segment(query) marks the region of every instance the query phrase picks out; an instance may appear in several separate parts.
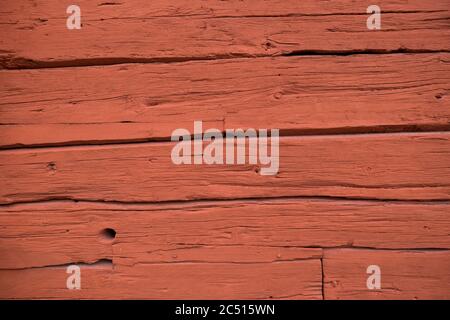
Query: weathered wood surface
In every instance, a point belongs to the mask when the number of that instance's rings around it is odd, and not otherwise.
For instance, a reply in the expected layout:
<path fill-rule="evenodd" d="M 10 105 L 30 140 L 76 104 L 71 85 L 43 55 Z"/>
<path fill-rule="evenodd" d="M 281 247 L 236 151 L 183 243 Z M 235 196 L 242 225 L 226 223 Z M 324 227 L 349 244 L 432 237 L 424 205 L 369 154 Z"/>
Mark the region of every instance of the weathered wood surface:
<path fill-rule="evenodd" d="M 448 277 L 449 254 L 430 250 L 450 248 L 448 204 L 353 201 L 293 200 L 214 202 L 203 202 L 196 204 L 132 205 L 58 202 L 7 206 L 0 210 L 1 239 L 0 285 L 2 298 L 184 298 L 271 298 L 322 299 L 322 281 L 321 258 L 324 266 L 325 297 L 340 298 L 356 297 L 413 298 L 446 297 L 449 282 L 436 281 Z M 379 264 L 383 271 L 383 290 L 375 292 L 363 292 L 367 275 L 363 269 L 371 264 Z M 82 274 L 82 291 L 66 289 L 66 267 L 72 264 L 80 265 Z M 341 246 L 356 247 L 372 247 L 377 250 L 345 250 L 321 249 Z M 115 239 L 106 239 L 101 233 L 106 227 L 116 230 Z M 426 248 L 418 254 L 405 251 L 378 250 L 383 248 L 397 249 Z M 426 278 L 430 271 L 435 272 L 435 278 Z M 414 276 L 414 286 L 406 284 Z"/>
<path fill-rule="evenodd" d="M 243 17 L 305 15 L 325 15 L 366 14 L 366 8 L 374 3 L 367 0 L 336 0 L 332 1 L 326 0 L 309 0 L 299 1 L 267 0 L 263 1 L 253 0 L 209 0 L 205 1 L 177 0 L 155 0 L 151 2 L 144 0 L 135 0 L 121 1 L 113 0 L 106 2 L 99 0 L 77 0 L 78 4 L 81 8 L 85 7 L 83 14 L 89 21 L 101 15 L 107 19 L 146 18 L 165 17 L 171 16 L 184 18 L 199 17 Z M 0 14 L 3 20 L 11 22 L 21 20 L 30 21 L 41 18 L 45 15 L 52 19 L 66 19 L 65 10 L 70 2 L 55 0 L 22 0 L 20 1 L 3 1 L 4 9 Z M 417 0 L 379 0 L 378 4 L 386 13 L 404 13 L 449 11 L 448 0 L 427 1 Z M 63 8 L 63 14 L 59 8 Z"/>
<path fill-rule="evenodd" d="M 366 55 L 347 57 L 298 57 L 227 60 L 174 64 L 123 65 L 119 66 L 11 71 L 0 71 L 2 86 L 0 90 L 0 146 L 43 145 L 102 143 L 122 141 L 144 141 L 148 139 L 168 139 L 175 128 L 192 128 L 194 120 L 203 120 L 205 130 L 211 128 L 279 128 L 283 134 L 402 131 L 407 130 L 441 130 L 450 128 L 450 101 L 447 95 L 450 89 L 450 54 L 407 55 Z"/>
<path fill-rule="evenodd" d="M 132 267 L 125 266 L 112 269 L 107 266 L 81 267 L 82 281 L 80 290 L 67 290 L 66 285 L 67 274 L 65 268 L 52 268 L 17 270 L 0 270 L 0 298 L 34 298 L 57 299 L 66 298 L 89 299 L 238 299 L 322 299 L 321 263 L 319 259 L 299 261 L 266 263 L 190 263 L 168 264 L 143 264 Z"/>
<path fill-rule="evenodd" d="M 114 264 L 129 265 L 145 263 L 206 262 L 213 263 L 290 261 L 304 256 L 320 258 L 322 254 L 311 248 L 339 247 L 343 246 L 382 249 L 450 249 L 450 229 L 449 204 L 380 202 L 376 201 L 347 201 L 278 199 L 261 201 L 202 202 L 191 204 L 163 204 L 131 205 L 59 202 L 6 206 L 0 208 L 0 222 L 2 233 L 0 240 L 0 269 L 10 269 L 40 267 L 73 263 L 91 263 L 104 259 L 112 259 Z M 105 239 L 101 232 L 106 228 L 114 229 L 117 233 L 114 240 Z"/>
<path fill-rule="evenodd" d="M 394 251 L 372 250 L 359 250 L 339 249 L 337 250 L 325 250 L 323 262 L 324 272 L 324 299 L 450 299 L 450 251 Z M 366 268 L 371 265 L 376 265 L 380 267 L 381 273 L 381 289 L 367 290 L 366 280 L 368 276 Z"/>
<path fill-rule="evenodd" d="M 170 156 L 174 143 L 157 143 L 99 146 L 68 147 L 25 150 L 5 150 L 0 153 L 0 183 L 3 187 L 0 191 L 0 203 L 8 203 L 60 199 L 135 202 L 207 199 L 227 199 L 257 197 L 304 196 L 323 196 L 360 198 L 448 200 L 450 196 L 450 133 L 435 133 L 403 134 L 395 134 L 299 137 L 285 137 L 280 139 L 280 166 L 278 174 L 271 176 L 262 176 L 259 171 L 262 165 L 174 165 Z"/>
<path fill-rule="evenodd" d="M 241 299 L 450 299 L 450 130 L 450 0 L 324 1 L 259 0 L 199 1 L 184 0 L 76 1 L 82 12 L 82 30 L 66 29 L 66 9 L 73 2 L 54 0 L 0 0 L 0 257 L 0 298 L 16 298 Z M 170 155 L 174 143 L 167 142 L 173 130 L 184 127 L 192 132 L 194 120 L 203 120 L 203 129 L 280 128 L 280 172 L 274 176 L 260 176 L 261 165 L 173 165 Z M 382 30 L 366 30 L 367 6 L 377 3 L 382 9 Z M 82 290 L 68 290 L 66 267 L 75 263 L 82 268 Z M 369 290 L 366 285 L 368 265 L 381 266 L 381 290 Z M 116 230 L 115 238 L 109 238 L 102 233 L 107 227 Z"/>
<path fill-rule="evenodd" d="M 214 1 L 210 2 L 198 1 L 192 6 L 190 1 L 158 1 L 148 6 L 148 1 L 140 0 L 122 6 L 122 2 L 116 2 L 112 5 L 102 5 L 100 1 L 82 1 L 77 3 L 82 11 L 82 30 L 70 30 L 66 28 L 66 9 L 71 3 L 64 1 L 17 1 L 8 1 L 0 17 L 2 28 L 0 35 L 0 65 L 7 68 L 121 63 L 128 61 L 177 61 L 189 59 L 211 59 L 223 57 L 276 55 L 300 51 L 328 51 L 351 52 L 369 50 L 378 52 L 400 50 L 423 51 L 435 51 L 450 50 L 449 0 L 437 0 L 424 4 L 417 1 L 390 1 L 380 5 L 384 12 L 382 31 L 375 32 L 367 29 L 366 22 L 368 15 L 365 10 L 373 2 L 365 1 L 358 3 L 348 0 L 335 2 L 310 0 L 300 4 L 288 4 L 284 1 L 250 1 Z"/>

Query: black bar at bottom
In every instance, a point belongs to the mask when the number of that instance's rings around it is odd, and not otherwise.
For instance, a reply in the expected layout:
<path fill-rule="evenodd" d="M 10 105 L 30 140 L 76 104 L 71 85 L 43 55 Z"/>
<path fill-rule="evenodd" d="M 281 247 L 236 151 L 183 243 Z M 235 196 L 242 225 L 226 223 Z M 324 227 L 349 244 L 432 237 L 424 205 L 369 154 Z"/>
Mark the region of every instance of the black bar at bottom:
<path fill-rule="evenodd" d="M 63 314 L 50 312 L 55 315 L 59 314 L 58 319 L 62 316 L 90 318 L 95 315 L 104 319 L 119 317 L 125 319 L 163 319 L 262 319 L 297 319 L 328 316 L 339 317 L 358 316 L 361 320 L 370 317 L 378 317 L 382 319 L 394 312 L 401 312 L 403 318 L 410 315 L 416 318 L 422 316 L 430 318 L 431 313 L 444 314 L 448 311 L 449 301 L 303 301 L 271 300 L 190 300 L 178 301 L 158 300 L 136 301 L 132 300 L 112 301 L 15 301 L 0 301 L 0 307 L 4 313 L 8 308 L 16 317 L 23 312 L 30 313 L 35 316 L 43 312 L 48 318 L 50 310 L 59 309 Z"/>

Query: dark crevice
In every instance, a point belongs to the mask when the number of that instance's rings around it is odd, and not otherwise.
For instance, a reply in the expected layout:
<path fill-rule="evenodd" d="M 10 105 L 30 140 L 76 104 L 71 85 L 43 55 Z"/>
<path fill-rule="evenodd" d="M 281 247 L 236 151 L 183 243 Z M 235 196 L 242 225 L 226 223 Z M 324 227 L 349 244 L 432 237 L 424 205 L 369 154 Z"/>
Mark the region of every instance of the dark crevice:
<path fill-rule="evenodd" d="M 364 127 L 349 127 L 306 129 L 280 129 L 279 133 L 281 137 L 302 137 L 325 136 L 369 135 L 382 134 L 410 134 L 429 133 L 450 132 L 450 124 L 445 124 L 397 125 L 379 125 Z M 57 143 L 33 144 L 16 144 L 0 146 L 0 153 L 2 150 L 31 149 L 39 149 L 65 147 L 81 147 L 83 146 L 90 147 L 110 145 L 127 145 L 147 143 L 164 143 L 171 142 L 171 137 L 153 137 L 151 138 L 128 139 L 94 140 L 76 141 L 72 141 Z M 194 139 L 194 135 L 190 135 L 191 140 Z M 225 135 L 225 131 L 222 131 L 222 135 Z"/>
<path fill-rule="evenodd" d="M 322 285 L 321 289 L 322 293 L 322 300 L 325 300 L 325 280 L 324 265 L 323 256 L 320 260 L 321 264 L 321 279 Z"/>
<path fill-rule="evenodd" d="M 385 199 L 365 197 L 324 196 L 275 196 L 273 197 L 259 197 L 227 198 L 214 198 L 202 199 L 180 200 L 148 201 L 123 201 L 113 200 L 91 199 L 75 199 L 68 197 L 51 197 L 30 201 L 20 201 L 0 204 L 0 208 L 9 208 L 14 206 L 40 204 L 53 203 L 64 203 L 81 204 L 86 203 L 115 205 L 120 206 L 126 206 L 131 209 L 130 206 L 158 206 L 162 211 L 165 205 L 170 208 L 170 206 L 186 206 L 205 205 L 210 206 L 212 205 L 240 203 L 247 203 L 268 204 L 279 202 L 292 201 L 342 201 L 360 203 L 365 202 L 369 203 L 394 204 L 416 204 L 427 205 L 450 204 L 450 199 L 421 200 L 399 199 Z"/>
<path fill-rule="evenodd" d="M 100 259 L 96 261 L 91 263 L 89 262 L 73 262 L 61 264 L 49 265 L 39 266 L 35 266 L 19 268 L 0 268 L 0 270 L 26 270 L 35 269 L 56 268 L 66 268 L 73 265 L 79 266 L 81 268 L 96 268 L 109 269 L 113 269 L 113 263 L 112 259 Z"/>
<path fill-rule="evenodd" d="M 203 56 L 181 57 L 165 57 L 143 58 L 118 57 L 104 58 L 90 58 L 59 61 L 35 61 L 30 59 L 18 58 L 14 58 L 7 60 L 0 61 L 0 69 L 35 69 L 52 68 L 85 67 L 108 66 L 122 64 L 150 64 L 154 63 L 161 64 L 178 63 L 196 61 L 201 61 L 220 60 L 238 58 L 248 58 L 261 57 L 264 55 L 232 54 L 223 54 L 225 55 Z"/>
<path fill-rule="evenodd" d="M 365 12 L 331 12 L 327 13 L 296 13 L 274 14 L 267 14 L 227 15 L 213 15 L 205 13 L 192 13 L 169 15 L 156 15 L 134 16 L 114 16 L 106 18 L 94 19 L 86 19 L 87 22 L 93 22 L 113 20 L 137 20 L 141 21 L 152 20 L 163 18 L 181 19 L 188 18 L 203 20 L 234 19 L 263 19 L 286 18 L 318 17 L 328 17 L 332 16 L 336 17 L 343 16 L 368 16 L 369 14 Z M 390 15 L 399 14 L 403 15 L 408 14 L 422 14 L 445 13 L 449 10 L 384 10 L 381 12 L 386 15 Z M 51 19 L 54 20 L 59 18 L 56 17 Z"/>
<path fill-rule="evenodd" d="M 325 251 L 330 250 L 350 249 L 353 250 L 363 250 L 390 251 L 394 251 L 415 252 L 420 252 L 425 251 L 429 252 L 434 251 L 450 251 L 450 248 L 423 247 L 406 247 L 388 248 L 381 246 L 373 247 L 375 246 L 361 246 L 350 244 L 345 245 L 337 246 L 303 246 L 299 248 L 312 249 L 321 249 Z"/>
<path fill-rule="evenodd" d="M 104 2 L 102 3 L 101 3 L 97 5 L 98 7 L 105 6 L 116 6 L 121 5 L 124 3 L 114 2 Z"/>
<path fill-rule="evenodd" d="M 369 14 L 365 12 L 330 12 L 328 13 L 294 13 L 267 15 L 230 15 L 217 16 L 205 17 L 207 19 L 231 19 L 254 18 L 276 18 L 315 17 L 343 16 L 369 16 Z M 438 13 L 444 13 L 449 12 L 446 10 L 382 10 L 382 14 L 419 14 L 423 13 L 427 14 Z"/>
<path fill-rule="evenodd" d="M 450 50 L 440 50 L 418 49 L 414 49 L 400 48 L 395 50 L 377 49 L 362 49 L 340 50 L 295 50 L 281 55 L 285 57 L 296 56 L 341 56 L 364 55 L 377 55 L 410 54 L 415 54 L 438 53 L 450 53 Z"/>
<path fill-rule="evenodd" d="M 0 69 L 8 69 L 12 70 L 29 69 L 86 67 L 107 66 L 122 64 L 140 64 L 163 63 L 167 64 L 172 63 L 179 63 L 199 61 L 225 60 L 230 59 L 255 58 L 264 58 L 302 56 L 346 56 L 359 55 L 418 54 L 441 53 L 450 53 L 450 50 L 412 49 L 400 48 L 391 50 L 381 49 L 361 49 L 339 50 L 315 50 L 311 49 L 305 50 L 299 50 L 270 54 L 256 54 L 234 53 L 223 54 L 207 56 L 166 57 L 141 58 L 119 57 L 115 57 L 83 58 L 70 60 L 56 61 L 37 61 L 20 57 L 4 58 L 0 60 Z"/>

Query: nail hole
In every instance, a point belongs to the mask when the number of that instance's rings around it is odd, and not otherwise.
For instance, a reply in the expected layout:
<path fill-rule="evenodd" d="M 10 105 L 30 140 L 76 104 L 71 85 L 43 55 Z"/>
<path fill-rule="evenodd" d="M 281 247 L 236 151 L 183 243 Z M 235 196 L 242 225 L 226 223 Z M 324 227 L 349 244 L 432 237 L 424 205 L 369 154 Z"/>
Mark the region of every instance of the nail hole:
<path fill-rule="evenodd" d="M 275 46 L 270 42 L 268 41 L 264 44 L 267 49 L 273 48 Z"/>
<path fill-rule="evenodd" d="M 56 164 L 53 162 L 51 162 L 47 164 L 47 168 L 52 171 L 56 170 Z"/>
<path fill-rule="evenodd" d="M 442 99 L 442 94 L 437 94 L 436 93 L 435 98 L 439 100 L 440 99 Z"/>
<path fill-rule="evenodd" d="M 110 241 L 114 239 L 116 235 L 116 231 L 115 230 L 110 228 L 105 228 L 107 229 L 102 230 L 100 234 L 101 239 L 106 241 Z"/>

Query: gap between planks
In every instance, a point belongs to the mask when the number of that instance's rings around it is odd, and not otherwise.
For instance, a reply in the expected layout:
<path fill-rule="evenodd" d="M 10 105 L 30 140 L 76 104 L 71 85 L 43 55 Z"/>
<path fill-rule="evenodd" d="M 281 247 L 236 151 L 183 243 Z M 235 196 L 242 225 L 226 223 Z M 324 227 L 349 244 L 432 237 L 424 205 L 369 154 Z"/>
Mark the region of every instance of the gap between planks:
<path fill-rule="evenodd" d="M 419 126 L 412 130 L 414 126 L 377 126 L 365 128 L 335 129 L 287 130 L 280 130 L 279 135 L 280 139 L 285 138 L 311 139 L 318 138 L 335 138 L 349 136 L 353 137 L 374 136 L 405 136 L 435 134 L 441 134 L 450 133 L 450 122 L 449 125 L 430 125 L 421 130 Z M 83 141 L 83 143 L 72 142 L 64 143 L 55 143 L 31 145 L 0 146 L 0 153 L 26 152 L 30 151 L 71 150 L 79 150 L 98 149 L 110 147 L 123 147 L 137 145 L 148 146 L 158 144 L 176 144 L 178 141 L 171 141 L 171 137 L 160 137 L 162 138 L 139 139 L 129 139 L 114 141 Z M 190 138 L 193 141 L 195 135 L 191 134 Z M 225 131 L 221 131 L 222 135 L 225 136 Z M 259 135 L 259 130 L 255 130 Z M 224 141 L 229 138 L 224 137 Z"/>
<path fill-rule="evenodd" d="M 110 208 L 129 210 L 134 207 L 144 210 L 152 207 L 164 210 L 165 206 L 167 210 L 179 207 L 181 208 L 190 206 L 213 207 L 218 205 L 222 205 L 245 202 L 252 203 L 260 203 L 269 202 L 273 203 L 289 201 L 310 201 L 333 202 L 339 201 L 344 202 L 352 202 L 364 204 L 388 203 L 397 204 L 416 204 L 429 205 L 450 204 L 450 200 L 442 199 L 428 200 L 430 199 L 387 199 L 335 196 L 277 196 L 273 197 L 248 197 L 232 199 L 212 198 L 203 199 L 183 200 L 151 201 L 136 201 L 102 200 L 79 199 L 61 198 L 53 198 L 44 200 L 28 201 L 8 203 L 0 203 L 0 209 L 14 208 L 24 206 L 55 204 L 104 205 Z"/>
<path fill-rule="evenodd" d="M 295 50 L 288 52 L 270 55 L 262 54 L 240 54 L 236 53 L 210 56 L 174 57 L 133 58 L 89 58 L 59 61 L 39 61 L 23 58 L 15 58 L 13 66 L 0 64 L 0 70 L 9 70 L 11 71 L 18 70 L 49 69 L 64 68 L 73 68 L 96 67 L 111 66 L 125 64 L 167 64 L 186 63 L 200 61 L 235 60 L 239 59 L 270 58 L 300 57 L 319 56 L 328 56 L 332 57 L 347 56 L 376 55 L 409 55 L 432 54 L 450 53 L 450 50 L 411 49 L 405 49 L 401 48 L 393 50 L 373 49 L 357 50 L 359 49 L 341 50 Z"/>

